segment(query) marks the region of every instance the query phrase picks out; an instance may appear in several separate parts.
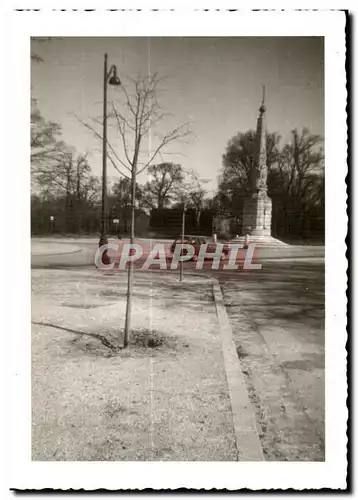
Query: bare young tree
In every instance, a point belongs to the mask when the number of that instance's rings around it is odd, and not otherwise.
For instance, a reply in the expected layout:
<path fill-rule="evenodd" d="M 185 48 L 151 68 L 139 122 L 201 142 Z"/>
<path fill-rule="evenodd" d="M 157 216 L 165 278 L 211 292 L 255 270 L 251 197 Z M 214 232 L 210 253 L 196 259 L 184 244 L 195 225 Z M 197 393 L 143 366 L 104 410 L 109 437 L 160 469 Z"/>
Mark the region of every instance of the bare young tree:
<path fill-rule="evenodd" d="M 121 146 L 121 155 L 118 147 L 116 148 L 114 142 L 107 139 L 107 156 L 114 167 L 121 175 L 130 179 L 131 183 L 131 209 L 130 242 L 133 245 L 135 238 L 135 215 L 136 183 L 137 176 L 150 167 L 160 153 L 164 155 L 166 147 L 177 141 L 183 140 L 190 135 L 189 124 L 187 123 L 175 126 L 163 131 L 165 127 L 165 121 L 169 114 L 165 112 L 159 102 L 158 98 L 160 87 L 165 81 L 156 74 L 142 78 L 127 79 L 127 83 L 120 87 L 121 99 L 118 103 L 113 103 L 109 118 L 116 129 Z M 128 346 L 131 330 L 132 293 L 133 281 L 133 266 L 130 261 L 128 268 L 127 300 L 124 339 L 124 346 Z M 97 138 L 103 140 L 102 134 L 97 131 L 94 125 L 80 120 L 82 124 L 94 133 Z M 94 123 L 98 123 L 98 119 L 93 119 Z"/>

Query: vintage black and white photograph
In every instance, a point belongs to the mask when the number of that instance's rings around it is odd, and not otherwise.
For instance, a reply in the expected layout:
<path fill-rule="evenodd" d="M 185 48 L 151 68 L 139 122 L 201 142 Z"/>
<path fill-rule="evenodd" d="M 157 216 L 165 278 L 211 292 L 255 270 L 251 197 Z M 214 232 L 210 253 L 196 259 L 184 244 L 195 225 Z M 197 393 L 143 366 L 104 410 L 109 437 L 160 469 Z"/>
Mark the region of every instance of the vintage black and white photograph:
<path fill-rule="evenodd" d="M 323 38 L 68 38 L 32 39 L 31 177 L 32 285 L 32 455 L 34 460 L 325 460 L 324 417 L 324 44 Z M 239 423 L 248 400 L 250 428 L 241 451 Z M 96 250 L 109 242 L 118 247 L 103 252 L 104 269 L 95 263 Z M 243 269 L 250 244 L 254 252 L 255 268 Z M 235 401 L 235 383 L 243 384 L 245 399 Z M 229 329 L 237 360 L 230 355 L 225 332 Z M 231 380 L 227 372 L 238 371 Z"/>
<path fill-rule="evenodd" d="M 277 462 L 324 464 L 327 460 L 327 348 L 327 319 L 326 249 L 328 232 L 327 206 L 326 69 L 329 45 L 317 29 L 317 35 L 233 36 L 143 36 L 31 35 L 29 42 L 30 92 L 30 182 L 28 198 L 31 239 L 31 353 L 31 463 L 52 462 L 158 462 L 250 463 Z M 343 155 L 337 168 L 344 172 L 346 159 Z M 345 339 L 345 324 L 335 334 Z"/>

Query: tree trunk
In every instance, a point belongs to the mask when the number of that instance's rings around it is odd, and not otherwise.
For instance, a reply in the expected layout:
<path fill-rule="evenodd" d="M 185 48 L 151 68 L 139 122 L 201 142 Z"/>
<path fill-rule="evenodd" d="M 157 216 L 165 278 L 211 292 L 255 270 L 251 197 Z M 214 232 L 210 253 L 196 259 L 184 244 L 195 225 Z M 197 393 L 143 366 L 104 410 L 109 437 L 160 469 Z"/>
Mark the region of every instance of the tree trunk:
<path fill-rule="evenodd" d="M 127 292 L 126 317 L 125 322 L 124 343 L 124 347 L 127 347 L 129 342 L 131 330 L 131 319 L 133 287 L 133 266 L 131 260 L 128 264 Z M 135 196 L 136 174 L 135 169 L 133 169 L 132 179 L 131 202 L 131 213 L 130 236 L 130 249 L 134 243 L 135 237 Z"/>
<path fill-rule="evenodd" d="M 128 264 L 127 296 L 126 313 L 125 325 L 124 338 L 124 347 L 127 347 L 129 343 L 131 331 L 131 322 L 133 286 L 133 266 L 131 260 Z M 133 160 L 132 176 L 131 195 L 131 216 L 130 239 L 130 249 L 134 243 L 135 237 L 135 207 L 136 185 L 136 173 L 137 167 L 138 155 L 140 144 L 141 136 L 139 136 L 136 147 Z"/>
<path fill-rule="evenodd" d="M 196 228 L 199 228 L 200 224 L 201 211 L 202 210 L 198 209 L 196 211 Z"/>
<path fill-rule="evenodd" d="M 68 234 L 69 230 L 69 222 L 70 202 L 70 173 L 68 169 L 67 173 L 66 182 L 66 192 L 65 219 L 65 223 L 66 231 Z"/>

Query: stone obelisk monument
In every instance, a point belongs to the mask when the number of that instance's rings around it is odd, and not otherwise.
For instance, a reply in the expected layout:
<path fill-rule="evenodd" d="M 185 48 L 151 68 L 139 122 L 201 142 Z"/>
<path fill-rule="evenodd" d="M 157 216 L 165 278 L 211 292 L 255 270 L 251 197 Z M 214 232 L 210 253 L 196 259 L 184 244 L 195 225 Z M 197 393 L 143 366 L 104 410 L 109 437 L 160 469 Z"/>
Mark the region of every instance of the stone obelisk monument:
<path fill-rule="evenodd" d="M 251 173 L 251 196 L 244 201 L 243 222 L 243 229 L 245 234 L 250 234 L 253 240 L 260 242 L 271 241 L 271 229 L 272 203 L 267 194 L 267 176 L 266 153 L 266 130 L 265 115 L 266 111 L 265 100 L 265 87 L 263 87 L 263 96 L 258 116 L 256 133 L 254 154 Z"/>

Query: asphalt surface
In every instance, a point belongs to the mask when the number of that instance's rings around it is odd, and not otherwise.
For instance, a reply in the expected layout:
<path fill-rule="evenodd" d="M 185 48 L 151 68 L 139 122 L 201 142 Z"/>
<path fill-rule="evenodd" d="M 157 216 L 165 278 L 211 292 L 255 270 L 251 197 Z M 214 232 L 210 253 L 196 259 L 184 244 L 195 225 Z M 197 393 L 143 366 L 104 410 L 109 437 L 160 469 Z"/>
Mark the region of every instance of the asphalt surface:
<path fill-rule="evenodd" d="M 54 239 L 33 239 L 33 245 L 37 250 L 42 243 L 47 252 L 38 252 L 32 254 L 31 262 L 33 268 L 52 268 L 95 267 L 95 258 L 99 243 L 94 239 L 63 239 L 59 240 L 61 252 L 56 253 L 54 246 Z M 257 248 L 251 263 L 260 263 L 262 267 L 291 264 L 295 262 L 309 262 L 324 263 L 324 246 L 288 246 L 281 248 Z M 213 269 L 211 260 L 206 260 L 202 270 L 197 269 L 196 264 L 191 261 L 183 263 L 184 272 L 208 273 L 220 280 L 225 279 L 231 279 L 241 273 L 246 254 L 244 250 L 240 250 L 238 254 L 238 270 L 225 269 L 226 261 L 221 262 L 218 269 Z M 137 243 L 143 248 L 143 256 L 135 262 L 134 266 L 138 271 L 142 268 L 151 250 L 155 244 L 163 244 L 168 254 L 172 241 L 168 240 L 160 240 L 138 239 Z M 121 246 L 129 240 L 120 240 L 110 239 L 109 243 L 119 246 L 119 251 L 109 250 L 112 261 L 118 261 Z M 167 257 L 167 269 L 160 272 L 170 272 L 171 257 Z M 149 269 L 160 270 L 160 265 L 152 265 Z M 50 248 L 54 248 L 53 253 L 47 251 L 47 247 L 50 243 Z M 74 251 L 74 244 L 77 251 Z M 66 245 L 69 251 L 66 252 Z"/>

